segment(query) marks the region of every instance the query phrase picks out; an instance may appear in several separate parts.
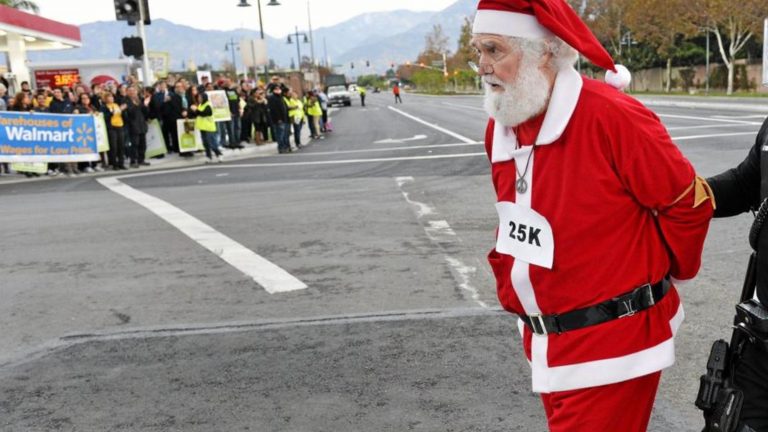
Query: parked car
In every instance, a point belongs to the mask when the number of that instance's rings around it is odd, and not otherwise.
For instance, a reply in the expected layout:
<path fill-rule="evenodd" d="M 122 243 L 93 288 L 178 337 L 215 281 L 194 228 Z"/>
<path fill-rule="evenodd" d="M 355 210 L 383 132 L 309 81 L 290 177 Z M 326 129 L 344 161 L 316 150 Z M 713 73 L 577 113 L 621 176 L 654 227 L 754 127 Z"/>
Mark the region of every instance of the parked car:
<path fill-rule="evenodd" d="M 328 88 L 327 95 L 329 99 L 329 105 L 331 106 L 335 104 L 338 104 L 346 106 L 351 106 L 351 96 L 349 91 L 343 86 L 332 86 Z"/>

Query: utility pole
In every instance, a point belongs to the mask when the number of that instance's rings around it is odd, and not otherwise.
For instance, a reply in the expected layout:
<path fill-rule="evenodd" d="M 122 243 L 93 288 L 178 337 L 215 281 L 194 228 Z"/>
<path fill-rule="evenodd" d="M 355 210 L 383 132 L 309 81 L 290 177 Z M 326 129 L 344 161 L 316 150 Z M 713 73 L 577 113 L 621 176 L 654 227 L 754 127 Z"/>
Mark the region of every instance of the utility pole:
<path fill-rule="evenodd" d="M 232 54 L 232 65 L 235 71 L 235 77 L 237 77 L 238 73 L 236 60 L 236 56 L 235 51 L 241 49 L 239 43 L 235 42 L 234 38 L 230 38 L 230 40 L 225 46 L 226 50 L 231 50 Z"/>
<path fill-rule="evenodd" d="M 138 2 L 140 15 L 136 25 L 137 25 L 138 35 L 141 39 L 144 53 L 142 57 L 142 68 L 145 87 L 153 84 L 150 81 L 150 70 L 147 46 L 145 27 L 144 21 L 148 11 L 144 11 L 144 2 L 140 0 Z"/>
<path fill-rule="evenodd" d="M 300 50 L 300 45 L 298 27 L 297 25 L 295 28 L 295 34 L 296 38 L 295 41 L 297 48 L 297 68 L 300 72 L 301 70 L 301 62 L 302 62 Z"/>
<path fill-rule="evenodd" d="M 307 0 L 308 25 L 309 27 L 310 46 L 311 50 L 311 61 L 313 66 L 316 67 L 315 53 L 314 48 L 314 42 L 312 26 L 311 19 L 310 4 L 309 0 Z"/>
<path fill-rule="evenodd" d="M 706 69 L 705 71 L 706 75 L 705 79 L 706 83 L 706 95 L 709 95 L 710 89 L 710 35 L 709 26 L 706 29 Z"/>
<path fill-rule="evenodd" d="M 328 58 L 327 47 L 326 39 L 327 38 L 323 37 L 324 57 L 324 59 L 325 67 L 329 68 L 331 67 L 330 62 L 331 64 L 329 57 Z"/>

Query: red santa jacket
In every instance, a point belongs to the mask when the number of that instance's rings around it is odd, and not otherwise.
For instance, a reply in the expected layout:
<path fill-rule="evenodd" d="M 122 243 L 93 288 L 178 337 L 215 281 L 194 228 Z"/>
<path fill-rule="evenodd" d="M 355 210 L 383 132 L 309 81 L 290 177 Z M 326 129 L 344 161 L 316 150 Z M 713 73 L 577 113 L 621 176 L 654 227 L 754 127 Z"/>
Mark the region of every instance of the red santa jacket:
<path fill-rule="evenodd" d="M 695 277 L 713 208 L 696 177 L 693 168 L 671 140 L 660 120 L 639 102 L 605 84 L 581 76 L 574 70 L 559 72 L 547 112 L 513 129 L 489 122 L 485 141 L 501 215 L 496 248 L 489 253 L 489 260 L 496 278 L 499 301 L 506 310 L 518 314 L 559 314 L 600 303 L 647 283 L 656 283 L 669 274 L 677 282 Z M 628 380 L 666 368 L 674 363 L 674 335 L 685 316 L 675 287 L 658 304 L 635 315 L 560 334 L 535 335 L 519 321 L 525 352 L 531 364 L 533 391 L 545 393 L 597 386 Z M 500 252 L 500 243 L 510 237 L 539 247 L 548 242 L 549 254 L 519 250 Z M 502 208 L 531 221 L 524 229 L 502 215 Z M 519 194 L 514 185 L 519 176 L 524 176 L 528 190 Z M 547 225 L 541 233 L 530 228 L 537 224 Z"/>

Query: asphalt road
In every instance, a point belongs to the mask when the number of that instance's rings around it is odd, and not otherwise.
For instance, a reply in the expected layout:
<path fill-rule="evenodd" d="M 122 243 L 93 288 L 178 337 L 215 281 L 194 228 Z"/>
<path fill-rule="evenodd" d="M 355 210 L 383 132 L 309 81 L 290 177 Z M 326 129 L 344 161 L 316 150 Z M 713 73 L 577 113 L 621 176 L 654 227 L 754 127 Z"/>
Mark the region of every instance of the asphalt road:
<path fill-rule="evenodd" d="M 498 311 L 495 286 L 484 256 L 494 243 L 495 200 L 481 143 L 486 118 L 479 97 L 429 97 L 406 94 L 393 111 L 389 94 L 369 94 L 367 108 L 356 104 L 333 113 L 334 133 L 296 154 L 270 156 L 212 166 L 123 177 L 108 188 L 91 177 L 0 185 L 0 211 L 4 247 L 0 249 L 0 425 L 2 431 L 391 431 L 545 431 L 546 425 L 540 402 L 530 391 L 530 375 L 513 317 Z M 677 340 L 678 364 L 664 373 L 650 431 L 698 431 L 703 425 L 693 403 L 708 350 L 714 338 L 725 337 L 746 264 L 749 215 L 712 223 L 699 278 L 681 288 L 687 317 Z M 765 114 L 734 108 L 653 106 L 680 147 L 704 176 L 714 174 L 743 160 Z M 264 269 L 263 280 L 245 274 L 238 261 L 259 258 L 276 267 Z M 281 275 L 307 287 L 288 285 Z"/>

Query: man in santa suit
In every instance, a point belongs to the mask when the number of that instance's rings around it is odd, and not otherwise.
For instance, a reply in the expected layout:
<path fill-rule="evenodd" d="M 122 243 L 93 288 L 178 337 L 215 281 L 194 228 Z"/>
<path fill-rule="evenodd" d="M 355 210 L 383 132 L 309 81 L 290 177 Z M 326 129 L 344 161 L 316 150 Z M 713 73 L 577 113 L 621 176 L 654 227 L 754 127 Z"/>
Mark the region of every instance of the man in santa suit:
<path fill-rule="evenodd" d="M 616 88 L 628 84 L 628 71 L 617 65 L 564 0 L 480 0 L 474 24 L 472 43 L 479 57 L 475 66 L 485 85 L 485 107 L 490 116 L 485 140 L 498 202 L 499 224 L 495 248 L 489 254 L 500 302 L 506 310 L 518 315 L 524 351 L 531 365 L 533 391 L 540 393 L 551 432 L 641 432 L 647 428 L 662 369 L 674 364 L 674 336 L 683 320 L 683 309 L 675 285 L 693 278 L 698 271 L 703 244 L 713 210 L 710 189 L 676 147 L 656 115 Z M 583 77 L 573 68 L 578 52 L 607 71 L 608 84 Z"/>

